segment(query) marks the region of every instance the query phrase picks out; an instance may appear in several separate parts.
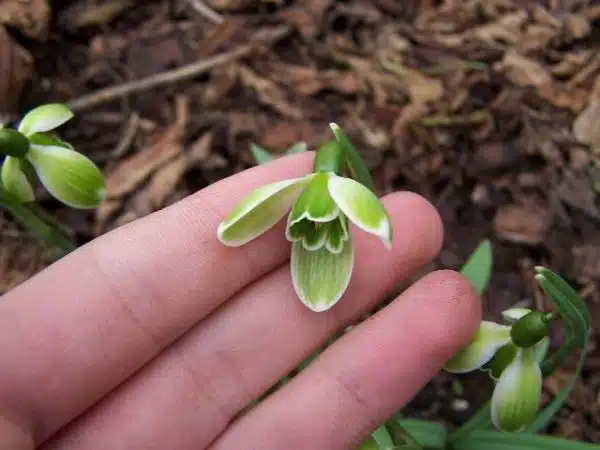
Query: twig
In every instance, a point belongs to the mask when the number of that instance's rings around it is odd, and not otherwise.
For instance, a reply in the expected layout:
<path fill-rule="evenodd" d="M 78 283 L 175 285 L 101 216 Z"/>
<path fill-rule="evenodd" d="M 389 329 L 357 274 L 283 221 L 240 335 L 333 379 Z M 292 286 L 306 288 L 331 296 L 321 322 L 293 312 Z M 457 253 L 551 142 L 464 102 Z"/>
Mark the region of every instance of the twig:
<path fill-rule="evenodd" d="M 125 95 L 150 89 L 166 84 L 188 79 L 204 73 L 216 67 L 221 66 L 250 54 L 255 50 L 257 45 L 278 40 L 287 34 L 290 28 L 283 26 L 260 33 L 255 41 L 241 46 L 233 50 L 226 52 L 168 71 L 146 77 L 141 79 L 102 89 L 93 93 L 79 97 L 66 104 L 74 111 L 82 111 L 96 106 L 100 104 L 109 102 Z"/>
<path fill-rule="evenodd" d="M 253 46 L 249 45 L 245 45 L 236 49 L 193 63 L 172 70 L 149 76 L 148 77 L 99 90 L 91 94 L 82 96 L 67 103 L 69 108 L 75 111 L 82 111 L 132 93 L 150 89 L 166 84 L 176 82 L 202 74 L 213 68 L 223 65 L 247 55 L 253 50 Z"/>
<path fill-rule="evenodd" d="M 199 13 L 204 16 L 209 20 L 218 25 L 222 24 L 224 21 L 223 17 L 219 14 L 206 5 L 203 0 L 188 0 L 191 6 Z"/>
<path fill-rule="evenodd" d="M 139 114 L 137 112 L 133 112 L 130 117 L 125 128 L 125 130 L 121 138 L 112 153 L 112 156 L 117 159 L 121 157 L 126 153 L 134 139 L 139 126 L 140 118 Z"/>

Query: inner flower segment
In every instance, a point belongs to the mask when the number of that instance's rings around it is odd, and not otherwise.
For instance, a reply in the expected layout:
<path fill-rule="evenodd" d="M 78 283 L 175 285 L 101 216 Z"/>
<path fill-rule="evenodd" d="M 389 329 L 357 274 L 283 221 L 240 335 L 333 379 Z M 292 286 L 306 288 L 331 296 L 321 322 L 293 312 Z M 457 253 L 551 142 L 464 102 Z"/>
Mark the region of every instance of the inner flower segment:
<path fill-rule="evenodd" d="M 289 226 L 288 239 L 292 242 L 301 241 L 303 246 L 306 250 L 313 251 L 317 250 L 325 246 L 331 253 L 338 254 L 343 250 L 344 244 L 349 238 L 347 218 L 341 213 L 332 220 L 327 222 L 316 222 L 306 218 L 303 218 Z"/>

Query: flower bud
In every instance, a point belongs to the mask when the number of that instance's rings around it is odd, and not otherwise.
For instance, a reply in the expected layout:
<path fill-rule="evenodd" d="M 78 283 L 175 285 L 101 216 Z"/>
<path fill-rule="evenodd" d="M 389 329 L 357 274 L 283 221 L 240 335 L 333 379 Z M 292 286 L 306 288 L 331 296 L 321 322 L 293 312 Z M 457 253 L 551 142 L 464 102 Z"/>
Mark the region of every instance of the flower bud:
<path fill-rule="evenodd" d="M 49 192 L 60 201 L 71 207 L 83 209 L 96 207 L 105 197 L 105 185 L 104 178 L 101 172 L 93 162 L 85 156 L 71 149 L 58 146 L 41 146 L 33 145 L 27 157 L 33 166 L 40 180 Z"/>
<path fill-rule="evenodd" d="M 19 158 L 26 155 L 30 146 L 28 139 L 23 134 L 16 130 L 8 128 L 2 128 L 0 131 L 0 153 Z"/>
<path fill-rule="evenodd" d="M 533 346 L 548 335 L 549 328 L 547 319 L 544 313 L 537 311 L 533 311 L 528 313 L 518 320 L 511 328 L 511 338 L 514 344 L 522 348 L 528 348 Z"/>

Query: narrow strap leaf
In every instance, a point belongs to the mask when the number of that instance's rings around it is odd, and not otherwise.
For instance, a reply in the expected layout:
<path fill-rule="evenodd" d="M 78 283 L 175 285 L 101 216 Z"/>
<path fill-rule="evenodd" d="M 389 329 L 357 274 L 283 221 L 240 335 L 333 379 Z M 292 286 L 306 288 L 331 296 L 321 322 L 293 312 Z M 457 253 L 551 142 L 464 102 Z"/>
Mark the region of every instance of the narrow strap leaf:
<path fill-rule="evenodd" d="M 8 192 L 0 187 L 0 208 L 4 208 L 10 212 L 14 218 L 30 232 L 39 238 L 44 240 L 63 251 L 65 254 L 75 250 L 76 246 L 56 227 L 44 220 L 30 208 L 26 205 L 21 204 Z"/>
<path fill-rule="evenodd" d="M 297 142 L 287 149 L 285 153 L 287 155 L 306 152 L 308 148 L 307 144 L 304 142 Z"/>
<path fill-rule="evenodd" d="M 445 448 L 447 437 L 447 429 L 441 424 L 436 422 L 416 419 L 405 419 L 398 422 L 406 433 L 408 433 L 416 442 L 425 448 L 432 449 L 441 449 Z"/>
<path fill-rule="evenodd" d="M 530 433 L 535 433 L 545 428 L 561 408 L 579 376 L 584 365 L 588 350 L 587 342 L 583 350 L 579 359 L 575 372 L 571 377 L 568 382 L 547 406 L 537 414 L 536 418 L 525 430 Z M 567 449 L 571 447 L 563 447 Z"/>
<path fill-rule="evenodd" d="M 491 431 L 485 431 L 479 430 L 472 433 L 462 439 L 458 442 L 452 445 L 452 449 L 459 450 L 547 450 L 596 450 L 599 445 L 588 443 L 580 442 L 547 436 L 542 436 L 525 433 L 506 433 Z"/>
<path fill-rule="evenodd" d="M 352 177 L 353 178 L 361 183 L 371 190 L 374 190 L 374 184 L 369 171 L 363 159 L 354 146 L 350 141 L 342 129 L 336 123 L 331 123 L 330 126 L 337 140 L 343 147 L 345 154 L 347 166 Z"/>
<path fill-rule="evenodd" d="M 466 277 L 473 285 L 478 294 L 482 295 L 489 281 L 491 275 L 493 260 L 492 246 L 489 240 L 483 240 L 478 246 L 463 266 L 461 270 L 462 275 Z"/>
<path fill-rule="evenodd" d="M 383 425 L 373 432 L 371 436 L 372 436 L 377 445 L 379 450 L 392 450 L 396 448 L 389 431 L 385 425 Z"/>
<path fill-rule="evenodd" d="M 273 158 L 269 151 L 253 143 L 249 146 L 254 159 L 257 164 L 264 164 L 270 162 Z"/>

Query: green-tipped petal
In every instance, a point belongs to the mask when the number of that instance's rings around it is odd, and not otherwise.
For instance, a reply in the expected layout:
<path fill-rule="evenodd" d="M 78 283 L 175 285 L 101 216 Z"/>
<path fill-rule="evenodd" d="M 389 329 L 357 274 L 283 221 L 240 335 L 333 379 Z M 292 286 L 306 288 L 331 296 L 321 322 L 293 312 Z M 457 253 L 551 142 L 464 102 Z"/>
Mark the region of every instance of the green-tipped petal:
<path fill-rule="evenodd" d="M 39 106 L 28 112 L 23 118 L 19 125 L 18 130 L 25 135 L 29 135 L 35 133 L 43 133 L 55 129 L 69 120 L 73 117 L 73 113 L 69 108 L 62 104 L 56 103 Z"/>
<path fill-rule="evenodd" d="M 319 249 L 325 245 L 327 238 L 328 232 L 327 228 L 328 224 L 320 224 L 312 222 L 309 222 L 311 228 L 309 232 L 305 233 L 303 237 L 302 242 L 304 248 L 309 251 L 315 251 Z"/>
<path fill-rule="evenodd" d="M 487 321 L 482 321 L 478 330 L 468 346 L 462 349 L 449 360 L 444 367 L 445 370 L 452 373 L 466 373 L 480 368 L 485 364 L 492 359 L 497 350 L 510 342 L 510 327 Z"/>
<path fill-rule="evenodd" d="M 103 174 L 91 160 L 79 152 L 64 147 L 54 146 L 40 146 L 32 145 L 27 157 L 33 166 L 40 180 L 50 194 L 63 203 L 74 208 L 84 209 L 96 207 L 104 199 L 106 190 Z"/>
<path fill-rule="evenodd" d="M 296 223 L 302 220 L 307 219 L 314 222 L 329 222 L 335 219 L 339 214 L 339 208 L 331 197 L 328 192 L 328 185 L 329 173 L 316 173 L 308 185 L 304 190 L 295 203 L 287 226 L 292 226 Z"/>
<path fill-rule="evenodd" d="M 327 310 L 339 301 L 346 290 L 350 280 L 354 261 L 354 255 L 352 241 L 345 242 L 342 251 L 338 254 L 333 254 L 325 246 L 315 251 L 307 251 L 300 242 L 295 242 L 292 247 L 291 264 L 292 281 L 296 292 L 301 301 L 311 310 L 318 312 Z"/>
<path fill-rule="evenodd" d="M 511 325 L 515 324 L 518 320 L 530 312 L 532 310 L 525 308 L 511 308 L 502 312 L 502 316 L 507 324 Z"/>
<path fill-rule="evenodd" d="M 33 202 L 35 199 L 34 191 L 27 177 L 21 168 L 21 164 L 18 158 L 7 156 L 2 166 L 1 175 L 2 186 L 16 198 L 23 203 Z"/>
<path fill-rule="evenodd" d="M 310 179 L 310 174 L 309 176 L 282 181 L 266 185 L 255 190 L 243 199 L 229 214 L 219 226 L 217 232 L 218 239 L 225 245 L 233 247 L 241 246 L 267 231 L 281 220 L 291 208 L 300 193 Z"/>
<path fill-rule="evenodd" d="M 392 227 L 390 219 L 383 205 L 373 192 L 357 181 L 347 178 L 334 175 L 330 175 L 328 187 L 330 195 L 341 210 L 348 218 L 352 222 L 360 228 L 379 237 L 387 248 L 391 248 L 392 236 Z"/>
<path fill-rule="evenodd" d="M 521 431 L 534 419 L 539 407 L 542 387 L 542 376 L 540 368 L 536 360 L 535 350 L 531 348 L 519 349 L 512 363 L 504 370 L 495 387 L 491 401 L 491 418 L 493 423 L 499 430 L 512 432 Z"/>

